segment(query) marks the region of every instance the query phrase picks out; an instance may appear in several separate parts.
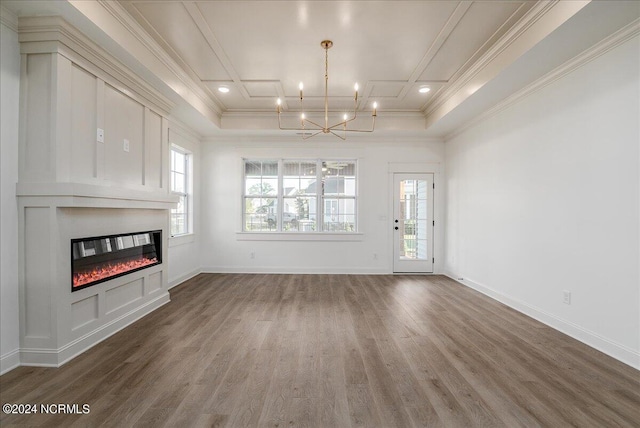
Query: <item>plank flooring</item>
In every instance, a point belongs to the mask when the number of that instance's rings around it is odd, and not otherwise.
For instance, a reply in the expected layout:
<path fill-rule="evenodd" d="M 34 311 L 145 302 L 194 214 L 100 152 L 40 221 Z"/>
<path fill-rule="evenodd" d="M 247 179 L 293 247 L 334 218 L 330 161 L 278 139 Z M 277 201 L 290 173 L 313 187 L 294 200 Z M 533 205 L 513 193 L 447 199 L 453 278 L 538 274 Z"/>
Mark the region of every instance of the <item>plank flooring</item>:
<path fill-rule="evenodd" d="M 52 415 L 0 415 L 0 426 L 130 427 L 496 427 L 640 427 L 640 372 L 443 276 L 290 275 L 202 274 L 171 290 L 171 302 L 57 369 L 20 367 L 0 377 L 0 398 L 3 403 L 89 403 L 90 414 Z"/>

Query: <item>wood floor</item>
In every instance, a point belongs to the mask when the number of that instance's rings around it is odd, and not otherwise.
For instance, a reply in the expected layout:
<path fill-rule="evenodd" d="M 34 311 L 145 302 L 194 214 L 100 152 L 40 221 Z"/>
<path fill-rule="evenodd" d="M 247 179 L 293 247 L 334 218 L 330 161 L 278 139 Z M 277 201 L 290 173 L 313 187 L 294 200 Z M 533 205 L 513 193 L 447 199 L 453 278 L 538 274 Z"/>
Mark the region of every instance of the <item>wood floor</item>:
<path fill-rule="evenodd" d="M 202 274 L 171 291 L 173 301 L 58 369 L 20 367 L 0 377 L 1 403 L 88 403 L 91 413 L 83 415 L 1 415 L 0 426 L 124 427 L 128 426 L 217 427 L 267 426 L 276 427 L 395 427 L 430 426 L 463 427 L 566 427 L 640 427 L 640 372 L 442 276 L 275 275 Z"/>

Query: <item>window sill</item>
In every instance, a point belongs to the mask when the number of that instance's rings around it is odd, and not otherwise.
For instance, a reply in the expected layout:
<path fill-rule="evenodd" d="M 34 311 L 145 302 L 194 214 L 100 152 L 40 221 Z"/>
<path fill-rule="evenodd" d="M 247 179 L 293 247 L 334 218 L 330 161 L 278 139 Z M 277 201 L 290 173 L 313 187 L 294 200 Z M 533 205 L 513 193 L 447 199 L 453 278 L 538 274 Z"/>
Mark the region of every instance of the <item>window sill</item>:
<path fill-rule="evenodd" d="M 192 232 L 187 234 L 174 236 L 170 236 L 169 239 L 169 248 L 187 244 L 191 243 L 195 241 L 195 236 Z"/>
<path fill-rule="evenodd" d="M 237 232 L 236 235 L 237 240 L 242 241 L 362 241 L 364 234 L 362 233 L 351 232 L 347 233 L 333 233 L 313 232 L 309 233 L 291 232 Z"/>

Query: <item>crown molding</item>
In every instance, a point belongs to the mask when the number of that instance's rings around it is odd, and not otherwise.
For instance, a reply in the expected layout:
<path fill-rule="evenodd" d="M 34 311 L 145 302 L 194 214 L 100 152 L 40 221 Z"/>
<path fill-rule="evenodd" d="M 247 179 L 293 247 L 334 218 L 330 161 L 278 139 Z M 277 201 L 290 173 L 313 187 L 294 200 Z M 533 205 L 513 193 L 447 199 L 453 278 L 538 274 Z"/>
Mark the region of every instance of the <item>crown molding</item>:
<path fill-rule="evenodd" d="M 472 66 L 450 85 L 442 91 L 437 97 L 433 97 L 430 103 L 427 104 L 424 110 L 426 116 L 441 106 L 454 94 L 464 87 L 469 81 L 483 69 L 497 58 L 501 53 L 524 33 L 528 29 L 551 9 L 559 0 L 548 2 L 539 2 L 517 23 L 510 29 L 491 47 Z"/>
<path fill-rule="evenodd" d="M 257 110 L 253 111 L 245 110 L 229 110 L 223 113 L 222 118 L 244 118 L 249 119 L 258 117 L 263 118 L 278 118 L 275 109 L 273 111 Z M 382 117 L 402 117 L 419 118 L 424 119 L 424 114 L 419 110 L 386 110 L 382 111 L 378 108 L 378 120 Z M 300 112 L 292 111 L 284 111 L 280 114 L 285 118 L 294 118 L 299 117 Z M 316 109 L 318 110 L 304 110 L 307 114 L 324 116 L 324 110 Z M 370 112 L 366 111 L 358 111 L 358 118 L 366 118 L 370 116 Z"/>
<path fill-rule="evenodd" d="M 258 111 L 239 111 L 225 112 L 222 117 L 221 130 L 240 132 L 244 131 L 269 130 L 285 134 L 287 131 L 278 129 L 278 116 L 275 110 L 272 112 L 260 110 Z M 425 118 L 420 111 L 385 111 L 378 113 L 375 126 L 376 131 L 390 131 L 425 132 Z M 368 129 L 371 125 L 371 115 L 368 111 L 360 114 L 353 124 L 353 128 Z M 282 113 L 283 125 L 288 126 L 287 123 L 299 123 L 299 113 L 293 112 Z M 312 111 L 307 113 L 308 117 L 320 120 L 324 117 L 324 111 Z M 357 134 L 357 132 L 346 131 L 351 134 Z"/>
<path fill-rule="evenodd" d="M 444 137 L 444 141 L 449 141 L 467 130 L 504 110 L 549 85 L 570 74 L 591 61 L 612 50 L 636 36 L 640 35 L 640 18 L 636 20 L 607 37 L 530 84 L 501 101 L 478 116 L 474 118 Z"/>
<path fill-rule="evenodd" d="M 219 115 L 227 109 L 224 104 L 207 85 L 210 81 L 205 80 L 201 80 L 188 63 L 182 59 L 176 50 L 155 29 L 139 11 L 132 2 L 120 2 L 119 4 L 124 11 L 118 14 L 126 13 L 129 17 L 129 22 L 131 26 L 138 26 L 142 35 L 146 41 L 155 46 L 153 49 L 158 51 L 159 55 L 166 54 L 177 67 L 174 71 L 178 73 L 182 73 L 196 85 L 201 93 L 203 102 L 211 102 L 210 108 Z M 224 82 L 231 85 L 233 80 L 229 80 Z"/>
<path fill-rule="evenodd" d="M 122 48 L 152 75 L 164 83 L 172 91 L 174 96 L 179 97 L 215 126 L 220 126 L 221 108 L 214 102 L 207 89 L 190 77 L 135 20 L 119 2 L 102 0 L 89 1 L 79 0 L 67 0 L 89 23 Z"/>
<path fill-rule="evenodd" d="M 169 122 L 169 130 L 188 140 L 193 143 L 198 144 L 202 141 L 203 137 L 199 134 L 192 130 L 180 120 L 172 116 L 168 118 Z"/>
<path fill-rule="evenodd" d="M 7 8 L 3 5 L 0 5 L 0 22 L 15 32 L 18 32 L 18 18 L 16 14 Z"/>
<path fill-rule="evenodd" d="M 424 109 L 427 128 L 447 114 L 492 79 L 502 70 L 574 15 L 591 1 L 590 0 L 572 1 L 565 1 L 556 0 L 552 1 L 537 2 L 518 22 L 466 71 L 446 88 L 433 97 L 431 102 Z"/>
<path fill-rule="evenodd" d="M 97 0 L 96 3 L 98 3 L 108 12 L 134 37 L 166 67 L 195 95 L 209 108 L 213 110 L 219 116 L 223 110 L 220 104 L 213 99 L 208 93 L 208 91 L 190 77 L 162 47 L 151 37 L 119 2 L 115 2 L 110 0 Z"/>
<path fill-rule="evenodd" d="M 21 45 L 21 53 L 33 53 L 45 51 L 54 51 L 62 53 L 74 60 L 74 56 L 78 56 L 97 69 L 91 71 L 97 75 L 105 74 L 124 86 L 117 89 L 126 89 L 131 90 L 167 115 L 175 107 L 174 103 L 150 85 L 117 59 L 96 44 L 62 17 L 58 16 L 37 16 L 19 18 L 18 34 Z M 47 45 L 46 42 L 53 42 L 60 43 L 71 51 L 67 53 L 65 49 L 60 49 L 56 46 Z M 107 79 L 107 83 L 113 83 Z"/>
<path fill-rule="evenodd" d="M 402 135 L 374 134 L 358 134 L 348 135 L 346 142 L 332 136 L 321 136 L 308 140 L 304 140 L 304 149 L 330 149 L 335 150 L 336 148 L 351 149 L 355 147 L 370 147 L 369 143 L 384 144 L 395 146 L 403 144 L 415 145 L 444 143 L 444 139 L 430 137 L 412 133 Z M 224 144 L 240 148 L 256 148 L 272 150 L 295 148 L 299 148 L 303 138 L 296 134 L 254 134 L 241 132 L 232 135 L 224 134 L 217 136 L 208 136 L 202 140 L 202 144 Z"/>

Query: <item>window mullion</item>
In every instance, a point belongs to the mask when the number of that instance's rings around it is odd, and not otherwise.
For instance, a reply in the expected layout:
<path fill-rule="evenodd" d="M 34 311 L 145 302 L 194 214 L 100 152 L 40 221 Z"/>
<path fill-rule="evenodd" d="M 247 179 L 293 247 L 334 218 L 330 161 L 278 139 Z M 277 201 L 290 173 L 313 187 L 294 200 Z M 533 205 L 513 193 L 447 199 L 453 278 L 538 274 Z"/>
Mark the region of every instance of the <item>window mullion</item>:
<path fill-rule="evenodd" d="M 183 169 L 185 173 L 184 176 L 184 185 L 183 189 L 184 195 L 184 210 L 185 232 L 187 233 L 190 231 L 189 218 L 190 209 L 189 204 L 189 199 L 187 195 L 188 194 L 189 178 L 189 173 L 188 156 L 185 154 L 184 159 Z"/>
<path fill-rule="evenodd" d="M 277 204 L 276 208 L 277 212 L 277 231 L 282 233 L 283 229 L 283 225 L 284 189 L 283 177 L 284 163 L 283 159 L 278 159 L 278 175 L 277 198 Z"/>
<path fill-rule="evenodd" d="M 316 207 L 317 223 L 318 223 L 316 232 L 324 232 L 324 185 L 322 181 L 322 160 L 316 160 L 316 193 L 317 209 Z"/>
<path fill-rule="evenodd" d="M 359 231 L 359 216 L 358 209 L 359 187 L 360 183 L 359 174 L 359 164 L 356 162 L 354 165 L 354 170 L 355 184 L 353 200 L 354 210 L 354 225 L 355 231 Z"/>

